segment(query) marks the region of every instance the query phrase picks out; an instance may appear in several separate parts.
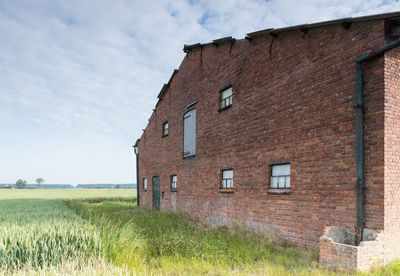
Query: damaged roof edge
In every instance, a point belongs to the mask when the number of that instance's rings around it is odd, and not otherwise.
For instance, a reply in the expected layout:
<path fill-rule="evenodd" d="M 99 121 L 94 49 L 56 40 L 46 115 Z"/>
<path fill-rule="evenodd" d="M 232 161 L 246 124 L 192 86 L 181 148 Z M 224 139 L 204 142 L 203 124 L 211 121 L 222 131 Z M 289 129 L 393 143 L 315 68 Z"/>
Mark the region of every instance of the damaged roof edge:
<path fill-rule="evenodd" d="M 267 34 L 274 33 L 278 33 L 290 31 L 298 29 L 308 29 L 322 27 L 339 24 L 356 22 L 369 21 L 380 19 L 384 19 L 394 17 L 400 16 L 400 12 L 398 11 L 396 12 L 379 14 L 357 17 L 351 17 L 332 20 L 320 22 L 309 24 L 305 24 L 286 27 L 282 28 L 274 29 L 269 29 L 248 33 L 246 37 L 252 38 Z"/>
<path fill-rule="evenodd" d="M 161 99 L 162 95 L 163 96 L 169 85 L 168 84 L 164 84 L 162 87 L 162 88 L 157 97 L 157 98 Z"/>
<path fill-rule="evenodd" d="M 197 48 L 201 48 L 207 46 L 217 46 L 221 45 L 225 43 L 232 42 L 236 41 L 236 39 L 231 36 L 227 36 L 229 37 L 225 37 L 213 40 L 212 42 L 206 43 L 187 44 L 184 45 L 183 51 L 186 53 L 190 52 L 192 50 Z"/>
<path fill-rule="evenodd" d="M 192 45 L 185 44 L 183 50 L 186 54 L 187 53 L 193 49 L 198 48 L 204 46 L 200 43 L 195 43 L 197 44 L 190 44 Z"/>
<path fill-rule="evenodd" d="M 138 138 L 135 143 L 133 147 L 137 147 L 141 139 L 139 138 Z"/>
<path fill-rule="evenodd" d="M 235 41 L 237 39 L 233 38 L 231 37 L 233 36 L 230 36 L 226 37 L 218 39 L 213 40 L 212 43 L 215 46 L 223 45 L 222 44 L 231 42 L 231 43 Z"/>
<path fill-rule="evenodd" d="M 249 33 L 244 38 L 250 40 L 254 38 L 266 35 L 275 35 L 279 33 L 291 31 L 296 30 L 304 30 L 321 27 L 325 27 L 333 25 L 341 24 L 346 25 L 356 22 L 370 21 L 374 20 L 391 18 L 396 17 L 400 17 L 400 13 L 398 10 L 397 12 L 385 13 L 365 16 L 357 17 L 351 17 L 332 20 L 314 23 L 308 24 L 304 24 L 286 27 L 274 29 L 275 28 L 271 28 Z M 189 45 L 185 44 L 183 51 L 187 53 L 194 49 L 199 48 L 210 45 L 216 46 L 222 44 L 221 42 L 232 41 L 237 40 L 231 37 L 225 37 L 223 38 L 214 40 L 210 43 L 198 43 Z"/>
<path fill-rule="evenodd" d="M 167 84 L 168 84 L 168 86 L 171 84 L 172 80 L 174 77 L 177 72 L 178 74 L 178 69 L 174 69 L 174 70 Z"/>
<path fill-rule="evenodd" d="M 167 84 L 164 84 L 162 88 L 157 97 L 157 98 L 161 99 L 163 95 L 164 95 L 166 91 L 169 87 L 172 81 L 172 80 L 178 71 L 179 70 L 175 69 L 174 70 Z"/>

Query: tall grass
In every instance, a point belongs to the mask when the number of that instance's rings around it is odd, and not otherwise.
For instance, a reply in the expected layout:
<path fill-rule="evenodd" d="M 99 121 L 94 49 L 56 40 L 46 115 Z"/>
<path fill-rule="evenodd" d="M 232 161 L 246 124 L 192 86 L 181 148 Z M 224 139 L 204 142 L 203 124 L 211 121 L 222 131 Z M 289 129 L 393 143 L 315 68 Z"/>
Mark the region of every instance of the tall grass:
<path fill-rule="evenodd" d="M 121 196 L 117 197 L 95 197 L 83 199 L 78 200 L 81 202 L 88 203 L 95 203 L 112 202 L 121 202 L 132 203 L 136 203 L 137 200 L 136 197 L 130 197 L 126 196 L 124 197 Z"/>
<path fill-rule="evenodd" d="M 69 198 L 81 198 L 69 201 L 66 194 L 55 200 L 47 197 L 40 199 L 23 199 L 27 196 L 20 193 L 20 199 L 0 200 L 0 275 L 130 275 L 134 274 L 147 275 L 197 275 L 201 274 L 224 275 L 341 275 L 344 274 L 327 270 L 318 264 L 317 251 L 304 248 L 300 248 L 268 236 L 251 232 L 238 228 L 213 228 L 202 224 L 183 214 L 137 209 L 133 198 L 115 194 L 111 198 L 106 198 L 104 194 L 97 193 L 97 200 L 75 195 Z M 372 275 L 399 275 L 400 269 L 399 263 L 394 263 L 379 270 L 372 271 Z"/>
<path fill-rule="evenodd" d="M 349 273 L 341 273 L 329 270 L 318 264 L 318 251 L 305 248 L 300 248 L 267 235 L 258 234 L 238 228 L 228 228 L 224 227 L 214 228 L 203 225 L 180 213 L 168 213 L 156 211 L 137 209 L 133 204 L 107 201 L 100 204 L 90 204 L 78 200 L 68 201 L 68 206 L 75 211 L 82 217 L 89 220 L 100 229 L 106 259 L 118 266 L 122 266 L 135 273 L 147 275 L 233 275 L 353 275 Z M 373 271 L 370 275 L 399 275 L 400 263 L 394 263 L 381 269 Z M 366 272 L 359 275 L 368 275 Z"/>
<path fill-rule="evenodd" d="M 100 234 L 94 226 L 88 223 L 68 209 L 66 209 L 62 202 L 51 200 L 9 200 L 5 201 L 0 201 L 0 267 L 6 270 L 14 270 L 26 267 L 36 267 L 41 268 L 45 266 L 52 266 L 57 265 L 64 261 L 80 260 L 84 260 L 91 256 L 96 257 L 100 256 L 101 250 L 101 243 Z"/>
<path fill-rule="evenodd" d="M 87 267 L 104 271 L 118 271 L 119 273 L 123 270 L 107 263 L 104 258 L 107 248 L 103 246 L 102 241 L 107 240 L 102 237 L 106 231 L 102 231 L 94 225 L 66 207 L 62 199 L 48 199 L 48 195 L 43 192 L 45 199 L 24 199 L 32 191 L 24 191 L 25 194 L 19 193 L 23 198 L 16 199 L 0 200 L 0 274 L 23 274 L 48 273 L 56 271 L 88 271 Z M 118 198 L 115 193 L 113 200 L 132 202 L 132 197 L 122 197 L 123 193 L 121 191 Z M 113 225 L 108 225 L 110 230 Z M 103 192 L 102 197 L 107 194 Z M 0 197 L 5 197 L 2 193 Z"/>
<path fill-rule="evenodd" d="M 117 265 L 125 265 L 134 272 L 146 274 L 165 274 L 182 275 L 215 274 L 219 275 L 242 274 L 302 275 L 319 275 L 336 274 L 325 270 L 317 264 L 317 256 L 315 250 L 295 247 L 292 245 L 265 235 L 258 234 L 237 228 L 231 229 L 223 227 L 213 228 L 203 225 L 180 213 L 165 213 L 156 211 L 136 209 L 133 205 L 116 202 L 105 202 L 100 205 L 94 205 L 76 200 L 68 202 L 68 206 L 73 209 L 81 216 L 91 221 L 101 229 L 103 245 L 107 246 L 106 255 L 109 261 Z"/>
<path fill-rule="evenodd" d="M 107 262 L 101 258 L 88 258 L 90 259 L 85 259 L 83 264 L 79 264 L 79 260 L 67 261 L 57 265 L 53 265 L 45 266 L 41 268 L 26 267 L 18 270 L 8 271 L 0 269 L 0 276 L 7 276 L 11 275 L 18 276 L 26 276 L 30 275 L 45 276 L 52 275 L 50 276 L 82 275 L 88 276 L 111 275 L 133 275 L 133 273 L 128 270 L 124 267 L 119 267 L 114 265 Z"/>

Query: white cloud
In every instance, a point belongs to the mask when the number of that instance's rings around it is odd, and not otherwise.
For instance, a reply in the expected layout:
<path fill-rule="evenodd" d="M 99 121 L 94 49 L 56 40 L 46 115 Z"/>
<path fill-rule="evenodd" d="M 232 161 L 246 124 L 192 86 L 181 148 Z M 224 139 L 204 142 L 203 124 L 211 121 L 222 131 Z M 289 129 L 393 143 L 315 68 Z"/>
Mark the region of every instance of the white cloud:
<path fill-rule="evenodd" d="M 328 1 L 309 0 L 303 1 L 276 0 L 266 1 L 257 0 L 241 1 L 210 0 L 198 1 L 177 0 L 157 1 L 133 0 L 128 1 L 90 0 L 45 0 L 37 1 L 15 0 L 2 0 L 0 4 L 0 115 L 0 127 L 15 125 L 24 125 L 24 132 L 60 136 L 64 134 L 84 132 L 99 135 L 110 133 L 131 141 L 139 137 L 156 102 L 156 97 L 163 83 L 167 82 L 174 68 L 178 67 L 184 55 L 182 49 L 184 44 L 203 42 L 230 35 L 242 39 L 246 33 L 262 29 L 315 22 L 325 20 L 400 10 L 399 1 L 340 1 L 336 0 Z"/>

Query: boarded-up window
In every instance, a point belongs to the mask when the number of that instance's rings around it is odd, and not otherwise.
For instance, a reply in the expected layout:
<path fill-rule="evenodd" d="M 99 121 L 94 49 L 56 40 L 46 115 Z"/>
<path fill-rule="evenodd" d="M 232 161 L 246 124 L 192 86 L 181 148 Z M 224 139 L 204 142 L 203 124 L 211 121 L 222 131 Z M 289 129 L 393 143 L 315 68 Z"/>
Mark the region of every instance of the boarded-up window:
<path fill-rule="evenodd" d="M 196 152 L 196 110 L 191 110 L 184 114 L 184 148 L 183 157 L 195 156 Z"/>

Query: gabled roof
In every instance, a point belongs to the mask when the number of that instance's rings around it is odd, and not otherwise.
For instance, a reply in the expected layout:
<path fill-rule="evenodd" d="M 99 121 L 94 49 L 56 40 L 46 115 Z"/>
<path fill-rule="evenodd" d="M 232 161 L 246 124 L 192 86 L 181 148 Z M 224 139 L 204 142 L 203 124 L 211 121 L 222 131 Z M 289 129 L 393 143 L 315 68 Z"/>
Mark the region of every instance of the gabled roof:
<path fill-rule="evenodd" d="M 349 28 L 353 22 L 364 22 L 385 19 L 389 19 L 400 20 L 400 11 L 395 12 L 378 14 L 373 15 L 357 17 L 351 17 L 315 23 L 298 25 L 275 29 L 271 28 L 249 33 L 245 37 L 245 39 L 250 40 L 265 36 L 272 36 L 274 37 L 281 33 L 297 30 L 307 33 L 311 29 L 327 27 L 334 25 L 341 25 L 345 28 Z M 213 40 L 212 42 L 206 43 L 198 43 L 189 45 L 185 44 L 183 50 L 186 53 L 198 48 L 202 48 L 206 46 L 213 46 L 217 47 L 226 43 L 233 43 L 237 40 L 229 36 L 218 39 Z M 168 89 L 174 77 L 178 72 L 176 68 L 172 74 L 168 82 L 169 83 L 164 84 L 160 91 L 158 95 L 158 101 L 156 107 L 160 104 L 162 98 Z M 136 147 L 140 140 L 140 139 L 138 139 L 135 144 Z M 156 110 L 154 108 L 153 112 Z"/>

